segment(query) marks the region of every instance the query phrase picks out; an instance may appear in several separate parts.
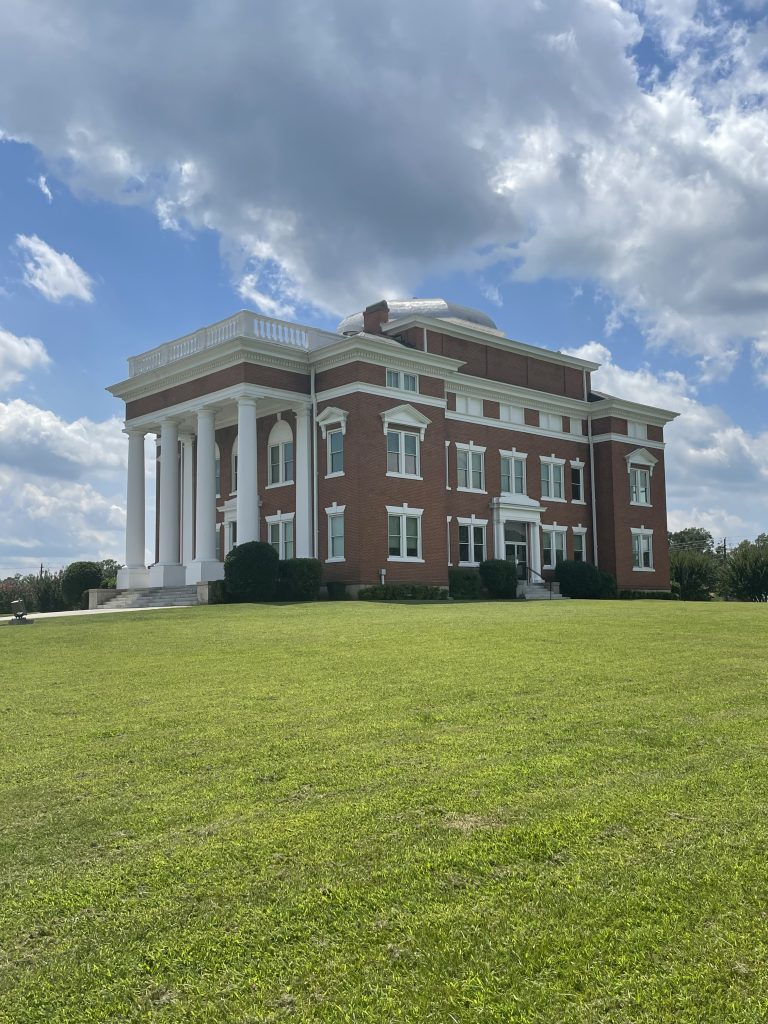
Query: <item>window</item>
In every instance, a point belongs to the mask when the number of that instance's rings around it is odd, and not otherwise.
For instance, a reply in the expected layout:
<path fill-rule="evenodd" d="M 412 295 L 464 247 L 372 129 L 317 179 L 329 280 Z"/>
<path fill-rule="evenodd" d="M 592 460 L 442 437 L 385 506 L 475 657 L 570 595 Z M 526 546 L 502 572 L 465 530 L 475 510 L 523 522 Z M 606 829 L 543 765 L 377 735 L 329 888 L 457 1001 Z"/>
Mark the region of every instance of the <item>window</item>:
<path fill-rule="evenodd" d="M 279 511 L 276 515 L 267 517 L 269 542 L 276 550 L 281 560 L 289 559 L 294 557 L 294 513 L 281 514 Z"/>
<path fill-rule="evenodd" d="M 647 439 L 647 425 L 636 421 L 627 421 L 627 437 L 645 440 Z"/>
<path fill-rule="evenodd" d="M 553 500 L 564 501 L 563 485 L 564 465 L 566 460 L 558 459 L 554 456 L 548 457 L 541 457 L 541 497 Z"/>
<path fill-rule="evenodd" d="M 418 392 L 418 376 L 415 374 L 397 370 L 386 369 L 386 379 L 387 387 L 395 388 L 412 392 Z"/>
<path fill-rule="evenodd" d="M 524 411 L 523 407 L 514 406 L 509 404 L 501 403 L 499 409 L 499 417 L 501 421 L 523 424 L 525 420 Z"/>
<path fill-rule="evenodd" d="M 501 451 L 501 493 L 526 495 L 526 457 L 513 452 L 509 453 Z"/>
<path fill-rule="evenodd" d="M 586 532 L 585 528 L 573 527 L 573 560 L 581 562 L 586 561 L 586 545 L 585 540 Z"/>
<path fill-rule="evenodd" d="M 649 470 L 640 468 L 630 467 L 629 473 L 630 481 L 630 502 L 633 504 L 650 505 L 650 475 Z"/>
<path fill-rule="evenodd" d="M 328 520 L 328 555 L 326 561 L 343 561 L 345 557 L 345 549 L 344 545 L 345 537 L 344 518 L 345 506 L 339 506 L 335 504 L 326 509 Z"/>
<path fill-rule="evenodd" d="M 573 461 L 570 463 L 571 469 L 571 501 L 585 504 L 584 489 L 584 464 L 578 461 Z"/>
<path fill-rule="evenodd" d="M 569 424 L 569 430 L 570 434 L 580 436 L 584 434 L 583 424 L 583 420 L 579 418 L 570 417 Z"/>
<path fill-rule="evenodd" d="M 471 397 L 464 395 L 456 394 L 456 412 L 464 415 L 479 416 L 483 416 L 483 399 Z"/>
<path fill-rule="evenodd" d="M 653 571 L 653 561 L 652 542 L 653 530 L 638 529 L 632 529 L 632 537 L 633 571 Z"/>
<path fill-rule="evenodd" d="M 398 430 L 388 430 L 386 435 L 387 439 L 387 475 L 410 476 L 419 477 L 419 438 L 417 434 Z"/>
<path fill-rule="evenodd" d="M 558 563 L 565 559 L 565 543 L 566 527 L 557 527 L 556 525 L 551 527 L 542 527 L 543 536 L 542 543 L 542 556 L 544 569 L 554 569 Z"/>
<path fill-rule="evenodd" d="M 221 464 L 220 451 L 217 442 L 215 445 L 215 479 L 216 497 L 220 497 L 221 493 Z"/>
<path fill-rule="evenodd" d="M 471 445 L 457 445 L 458 489 L 471 490 L 484 492 L 485 488 L 484 471 L 484 458 L 485 448 L 478 447 Z"/>
<path fill-rule="evenodd" d="M 238 459 L 238 439 L 236 438 L 233 445 L 231 463 L 231 489 L 230 493 L 235 494 L 237 493 Z"/>
<path fill-rule="evenodd" d="M 293 436 L 290 426 L 286 421 L 281 419 L 275 424 L 270 433 L 268 443 L 268 486 L 277 486 L 294 482 L 294 453 Z"/>
<path fill-rule="evenodd" d="M 327 476 L 344 474 L 344 432 L 340 429 L 328 430 L 326 437 L 327 453 Z"/>
<path fill-rule="evenodd" d="M 486 530 L 487 520 L 477 520 L 474 516 L 469 519 L 458 519 L 459 527 L 459 565 L 478 565 L 485 560 L 486 542 Z"/>
<path fill-rule="evenodd" d="M 406 505 L 400 507 L 387 506 L 388 518 L 388 560 L 395 561 L 422 561 L 421 552 L 421 518 L 423 510 L 410 508 Z"/>
<path fill-rule="evenodd" d="M 539 422 L 540 428 L 552 431 L 562 432 L 563 424 L 563 420 L 562 416 L 543 412 L 539 413 Z"/>

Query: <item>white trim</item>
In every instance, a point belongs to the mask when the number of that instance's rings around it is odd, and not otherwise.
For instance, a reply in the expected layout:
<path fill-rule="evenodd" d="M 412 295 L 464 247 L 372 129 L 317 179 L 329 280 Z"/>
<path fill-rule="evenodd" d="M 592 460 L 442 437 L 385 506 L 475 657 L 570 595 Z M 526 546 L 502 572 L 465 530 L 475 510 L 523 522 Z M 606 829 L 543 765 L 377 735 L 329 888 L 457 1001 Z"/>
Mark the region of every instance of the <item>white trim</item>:
<path fill-rule="evenodd" d="M 553 494 L 545 494 L 542 488 L 541 500 L 549 502 L 553 501 L 565 503 L 567 502 L 565 495 L 565 478 L 564 467 L 566 463 L 567 459 L 556 457 L 554 453 L 550 456 L 539 456 L 540 464 L 540 486 L 541 484 L 541 471 L 545 466 L 549 467 L 548 477 L 549 491 L 554 490 L 554 466 L 561 466 L 561 483 L 562 495 L 559 497 Z"/>
<path fill-rule="evenodd" d="M 346 561 L 345 554 L 340 556 L 331 556 L 332 545 L 331 522 L 333 518 L 341 518 L 343 531 L 342 534 L 342 543 L 346 554 L 346 530 L 344 516 L 346 505 L 338 505 L 334 502 L 331 506 L 325 508 L 327 519 L 327 551 L 330 556 L 325 559 L 325 563 L 338 563 Z"/>
<path fill-rule="evenodd" d="M 324 401 L 347 396 L 351 394 L 363 393 L 392 399 L 393 389 L 382 386 L 370 384 L 366 382 L 356 382 L 339 386 L 317 393 L 317 401 Z M 440 408 L 446 408 L 446 400 L 435 397 L 411 392 L 402 392 L 409 396 L 412 403 Z"/>
<path fill-rule="evenodd" d="M 656 572 L 653 548 L 653 529 L 642 526 L 639 528 L 630 528 L 630 532 L 632 537 L 632 556 L 633 564 L 632 568 L 633 572 Z M 648 553 L 650 562 L 650 566 L 638 566 L 634 565 L 635 551 L 635 538 L 645 537 L 649 538 Z"/>
<path fill-rule="evenodd" d="M 638 466 L 649 469 L 650 476 L 652 476 L 654 467 L 658 464 L 658 460 L 644 448 L 640 448 L 624 456 L 627 463 L 627 471 L 630 472 L 633 466 Z"/>
<path fill-rule="evenodd" d="M 388 513 L 393 515 L 402 514 L 406 514 L 416 516 L 422 516 L 424 511 L 423 509 L 410 507 L 406 502 L 401 506 L 391 506 L 389 505 L 385 506 Z"/>
<path fill-rule="evenodd" d="M 457 485 L 456 490 L 459 492 L 466 492 L 486 494 L 486 470 L 485 459 L 486 447 L 477 445 L 471 440 L 468 442 L 455 442 L 457 453 Z M 471 485 L 473 475 L 472 460 L 471 456 L 478 453 L 481 457 L 481 480 L 482 486 L 478 488 Z M 459 452 L 466 452 L 470 454 L 467 460 L 467 480 L 470 482 L 466 486 L 459 483 L 460 473 L 458 455 Z"/>
<path fill-rule="evenodd" d="M 457 517 L 457 523 L 459 527 L 459 567 L 478 567 L 481 563 L 473 557 L 471 560 L 461 561 L 461 527 L 465 527 L 470 531 L 468 539 L 468 545 L 472 556 L 475 556 L 475 544 L 473 532 L 472 532 L 475 527 L 482 529 L 483 533 L 482 549 L 484 557 L 487 557 L 488 552 L 487 541 L 487 531 L 488 519 L 478 519 L 473 513 L 470 518 L 464 517 Z"/>
<path fill-rule="evenodd" d="M 588 444 L 588 439 L 585 435 L 579 436 L 542 430 L 538 427 L 534 427 L 527 424 L 515 424 L 485 417 L 471 417 L 459 414 L 451 410 L 446 410 L 445 415 L 446 420 L 453 420 L 464 423 L 500 428 L 509 432 L 529 434 L 554 439 L 558 439 L 578 444 Z"/>
<path fill-rule="evenodd" d="M 385 436 L 386 442 L 385 446 L 386 462 L 386 475 L 401 478 L 422 480 L 421 469 L 421 441 L 417 433 L 412 430 L 392 426 L 385 429 Z M 415 439 L 415 446 L 416 472 L 411 474 L 404 471 L 406 456 L 405 446 L 405 437 L 411 437 Z M 389 434 L 398 436 L 398 448 L 397 453 L 389 451 Z M 393 471 L 388 468 L 390 454 L 398 454 L 397 465 L 403 468 Z"/>
<path fill-rule="evenodd" d="M 459 525 L 482 526 L 487 526 L 489 520 L 477 518 L 474 514 L 469 517 L 461 517 L 457 516 L 456 520 Z"/>
<path fill-rule="evenodd" d="M 611 441 L 619 442 L 625 444 L 635 444 L 637 439 L 630 438 L 624 435 L 613 433 L 606 433 L 608 434 L 594 435 L 592 439 L 593 444 Z M 666 442 L 647 441 L 643 443 L 645 448 L 651 448 L 659 450 L 663 450 L 666 446 Z"/>
<path fill-rule="evenodd" d="M 411 474 L 400 472 L 391 471 L 387 471 L 385 476 L 395 478 L 411 480 L 423 481 L 423 477 L 420 475 Z"/>
<path fill-rule="evenodd" d="M 561 535 L 563 538 L 563 558 L 565 559 L 567 555 L 567 550 L 566 537 L 568 530 L 568 526 L 560 526 L 556 523 L 551 524 L 541 524 L 541 529 L 542 533 Z M 544 546 L 542 542 L 541 548 L 542 552 L 542 569 L 549 570 L 554 570 L 557 565 L 557 553 L 554 542 L 550 546 L 554 561 L 551 563 L 543 563 L 544 551 Z"/>
<path fill-rule="evenodd" d="M 291 521 L 295 519 L 295 512 L 283 513 L 279 511 L 277 513 L 269 516 L 265 516 L 265 522 L 269 524 Z"/>
<path fill-rule="evenodd" d="M 400 550 L 402 551 L 407 543 L 405 524 L 405 518 L 410 517 L 418 519 L 417 542 L 418 556 L 397 555 L 389 555 L 389 529 L 387 521 L 387 539 L 388 561 L 395 562 L 424 563 L 422 546 L 423 542 L 421 524 L 423 509 L 410 508 L 405 502 L 402 506 L 385 506 L 387 515 L 400 518 Z"/>
<path fill-rule="evenodd" d="M 391 428 L 403 427 L 419 433 L 421 442 L 423 441 L 426 430 L 432 421 L 409 404 L 403 404 L 379 413 L 383 423 L 383 432 L 385 436 Z"/>
<path fill-rule="evenodd" d="M 346 425 L 348 416 L 348 412 L 337 407 L 331 406 L 327 406 L 316 418 L 316 425 L 320 428 L 323 439 L 325 439 L 330 426 L 338 424 L 343 435 L 346 434 Z"/>

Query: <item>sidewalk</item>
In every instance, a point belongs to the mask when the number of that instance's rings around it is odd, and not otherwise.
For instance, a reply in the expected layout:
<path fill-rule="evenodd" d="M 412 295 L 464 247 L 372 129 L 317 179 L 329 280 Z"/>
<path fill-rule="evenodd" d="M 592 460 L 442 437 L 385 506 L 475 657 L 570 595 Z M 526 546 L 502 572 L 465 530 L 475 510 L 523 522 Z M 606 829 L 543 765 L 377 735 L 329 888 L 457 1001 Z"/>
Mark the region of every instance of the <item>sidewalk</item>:
<path fill-rule="evenodd" d="M 204 607 L 184 605 L 185 606 L 156 606 L 136 608 L 101 608 L 43 613 L 33 612 L 27 613 L 27 618 L 30 623 L 36 621 L 59 617 L 124 613 L 129 612 L 162 611 L 176 610 L 180 607 Z M 7 624 L 12 616 L 0 615 L 0 622 Z"/>

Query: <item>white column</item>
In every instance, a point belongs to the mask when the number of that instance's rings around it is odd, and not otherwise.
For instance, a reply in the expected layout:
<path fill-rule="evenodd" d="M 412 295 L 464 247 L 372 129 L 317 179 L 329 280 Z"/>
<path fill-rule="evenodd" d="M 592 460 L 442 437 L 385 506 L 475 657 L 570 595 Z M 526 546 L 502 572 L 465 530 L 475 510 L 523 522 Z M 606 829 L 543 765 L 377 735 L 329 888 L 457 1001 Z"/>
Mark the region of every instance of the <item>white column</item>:
<path fill-rule="evenodd" d="M 530 524 L 530 554 L 529 559 L 531 568 L 534 572 L 532 582 L 541 582 L 541 573 L 542 569 L 541 558 L 541 531 L 539 523 L 534 522 Z"/>
<path fill-rule="evenodd" d="M 310 557 L 312 553 L 311 546 L 312 519 L 311 500 L 311 461 L 310 457 L 311 443 L 309 406 L 301 406 L 296 409 L 295 485 L 296 514 L 295 519 L 295 546 L 296 556 L 301 558 Z"/>
<path fill-rule="evenodd" d="M 181 475 L 181 562 L 186 566 L 192 561 L 193 555 L 194 533 L 193 512 L 194 492 L 193 461 L 193 435 L 185 434 L 180 436 L 182 448 Z"/>
<path fill-rule="evenodd" d="M 238 484 L 237 507 L 237 532 L 238 544 L 259 540 L 259 520 L 257 466 L 257 418 L 256 400 L 252 398 L 240 398 L 238 402 Z"/>
<path fill-rule="evenodd" d="M 129 445 L 128 458 L 126 520 L 126 567 L 119 569 L 117 584 L 119 589 L 139 587 L 146 587 L 148 583 L 148 574 L 145 563 L 145 448 L 143 431 L 128 430 Z"/>
<path fill-rule="evenodd" d="M 215 522 L 216 512 L 215 458 L 215 413 L 213 409 L 202 408 L 197 413 L 197 455 L 195 560 L 187 565 L 187 583 L 207 582 L 223 578 L 223 564 L 217 559 Z"/>
<path fill-rule="evenodd" d="M 185 575 L 179 559 L 180 525 L 178 435 L 178 427 L 175 421 L 166 418 L 161 425 L 160 489 L 159 546 L 159 562 L 150 569 L 150 583 L 154 586 L 175 586 L 184 585 Z"/>

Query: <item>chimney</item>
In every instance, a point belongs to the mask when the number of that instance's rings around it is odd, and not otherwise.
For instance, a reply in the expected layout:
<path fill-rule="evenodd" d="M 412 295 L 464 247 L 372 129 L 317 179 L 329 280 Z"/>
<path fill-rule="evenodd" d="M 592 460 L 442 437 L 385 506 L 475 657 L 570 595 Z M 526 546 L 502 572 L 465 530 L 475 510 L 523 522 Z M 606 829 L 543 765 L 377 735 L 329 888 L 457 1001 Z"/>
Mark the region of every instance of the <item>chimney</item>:
<path fill-rule="evenodd" d="M 374 304 L 368 306 L 363 312 L 363 328 L 366 333 L 375 334 L 381 334 L 381 325 L 388 321 L 388 316 L 389 310 L 386 300 L 382 300 Z"/>

